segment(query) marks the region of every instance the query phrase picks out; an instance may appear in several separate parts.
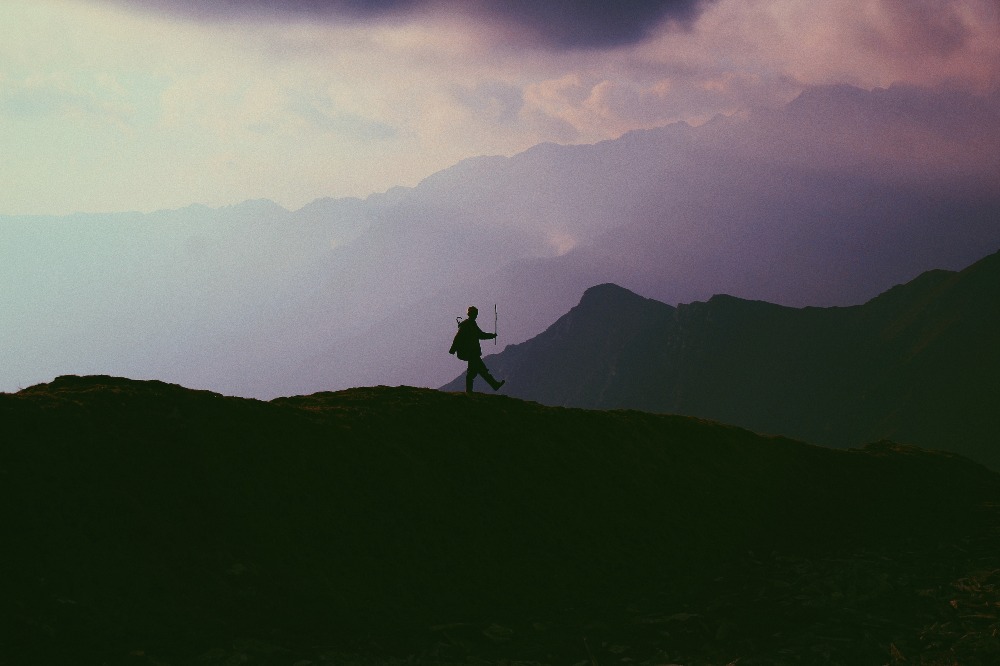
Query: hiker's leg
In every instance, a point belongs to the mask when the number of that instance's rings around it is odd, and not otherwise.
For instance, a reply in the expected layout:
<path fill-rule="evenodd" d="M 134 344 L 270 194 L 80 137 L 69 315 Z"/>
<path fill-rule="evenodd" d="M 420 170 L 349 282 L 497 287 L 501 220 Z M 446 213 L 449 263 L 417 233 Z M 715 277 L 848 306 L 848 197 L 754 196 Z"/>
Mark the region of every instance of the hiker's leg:
<path fill-rule="evenodd" d="M 466 376 L 466 393 L 473 393 L 474 378 L 475 380 L 476 375 L 480 373 L 480 367 L 482 363 L 481 359 L 473 359 L 468 362 L 468 368 Z"/>
<path fill-rule="evenodd" d="M 506 381 L 499 381 L 493 377 L 488 369 L 481 360 L 482 366 L 480 373 L 489 384 L 494 391 L 497 391 Z"/>

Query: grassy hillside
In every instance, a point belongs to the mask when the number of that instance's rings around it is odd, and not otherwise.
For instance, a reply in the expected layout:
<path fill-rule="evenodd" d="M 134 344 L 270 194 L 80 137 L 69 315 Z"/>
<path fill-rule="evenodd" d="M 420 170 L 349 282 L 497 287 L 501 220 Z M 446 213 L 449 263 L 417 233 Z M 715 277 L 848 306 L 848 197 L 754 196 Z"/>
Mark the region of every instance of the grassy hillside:
<path fill-rule="evenodd" d="M 501 396 L 451 394 L 423 389 L 377 387 L 260 402 L 151 382 L 102 377 L 65 377 L 0 398 L 0 502 L 5 540 L 0 619 L 13 630 L 0 648 L 0 663 L 269 664 L 336 663 L 489 663 L 513 659 L 539 663 L 809 663 L 884 664 L 899 655 L 988 659 L 998 598 L 1000 477 L 959 457 L 882 443 L 856 451 L 834 451 L 694 419 L 625 411 L 607 412 L 552 408 Z"/>

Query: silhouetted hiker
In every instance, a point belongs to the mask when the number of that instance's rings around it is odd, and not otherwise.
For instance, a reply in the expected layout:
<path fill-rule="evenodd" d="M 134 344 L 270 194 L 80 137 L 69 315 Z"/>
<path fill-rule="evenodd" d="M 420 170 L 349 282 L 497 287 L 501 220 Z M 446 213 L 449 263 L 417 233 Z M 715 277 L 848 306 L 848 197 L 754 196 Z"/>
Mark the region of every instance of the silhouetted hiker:
<path fill-rule="evenodd" d="M 496 392 L 504 384 L 504 380 L 498 381 L 492 376 L 482 360 L 482 351 L 480 345 L 480 340 L 496 338 L 496 333 L 488 333 L 481 330 L 476 322 L 479 310 L 472 305 L 468 309 L 468 318 L 458 323 L 458 331 L 448 353 L 455 354 L 460 359 L 468 362 L 468 369 L 466 377 L 466 393 L 472 393 L 475 376 L 481 375 Z"/>

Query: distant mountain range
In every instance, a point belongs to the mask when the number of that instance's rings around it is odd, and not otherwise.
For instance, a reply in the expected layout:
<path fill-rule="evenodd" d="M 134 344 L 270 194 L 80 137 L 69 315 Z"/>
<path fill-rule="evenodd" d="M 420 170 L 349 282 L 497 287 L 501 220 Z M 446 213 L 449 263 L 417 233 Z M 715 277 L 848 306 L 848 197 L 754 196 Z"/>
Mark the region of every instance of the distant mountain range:
<path fill-rule="evenodd" d="M 551 408 L 502 396 L 456 395 L 426 389 L 378 387 L 258 402 L 152 381 L 70 376 L 0 397 L 0 519 L 4 572 L 0 579 L 0 664 L 346 664 L 621 663 L 623 653 L 636 664 L 816 663 L 878 664 L 918 655 L 928 663 L 989 663 L 999 625 L 993 610 L 1000 601 L 1000 476 L 957 456 L 882 443 L 845 453 L 685 417 Z M 587 297 L 608 303 L 608 288 Z"/>
<path fill-rule="evenodd" d="M 672 307 L 608 283 L 586 290 L 580 303 L 539 336 L 486 359 L 495 376 L 507 379 L 504 393 L 550 405 L 596 408 L 630 408 L 703 417 L 743 426 L 758 432 L 781 434 L 836 447 L 855 446 L 882 438 L 957 451 L 1000 470 L 1000 253 L 996 253 L 959 272 L 932 270 L 857 307 L 794 308 L 720 295 L 701 302 Z M 443 388 L 462 391 L 462 376 Z"/>
<path fill-rule="evenodd" d="M 364 199 L 323 199 L 293 212 L 264 200 L 217 209 L 195 206 L 171 211 L 41 217 L 0 217 L 0 347 L 9 352 L 0 368 L 0 388 L 10 391 L 64 374 L 110 374 L 157 379 L 258 398 L 374 384 L 439 386 L 454 375 L 454 360 L 446 354 L 454 319 L 472 305 L 501 312 L 501 344 L 520 343 L 542 332 L 590 286 L 609 282 L 670 304 L 703 300 L 718 292 L 794 306 L 859 303 L 930 268 L 960 269 L 1000 245 L 1000 131 L 1000 94 L 970 95 L 951 90 L 899 87 L 871 91 L 835 86 L 811 88 L 784 108 L 720 117 L 695 127 L 680 122 L 592 145 L 539 145 L 513 157 L 475 157 L 432 175 L 413 188 L 399 188 Z M 950 111 L 946 118 L 935 111 L 944 98 Z"/>

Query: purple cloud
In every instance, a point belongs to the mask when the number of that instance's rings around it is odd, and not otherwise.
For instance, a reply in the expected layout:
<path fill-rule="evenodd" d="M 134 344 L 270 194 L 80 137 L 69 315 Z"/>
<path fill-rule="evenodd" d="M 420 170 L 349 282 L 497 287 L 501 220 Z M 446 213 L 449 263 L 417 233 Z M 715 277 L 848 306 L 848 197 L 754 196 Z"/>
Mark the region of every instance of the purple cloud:
<path fill-rule="evenodd" d="M 120 4 L 214 20 L 285 20 L 289 19 L 374 21 L 404 17 L 419 10 L 451 6 L 457 11 L 468 13 L 480 20 L 497 22 L 511 26 L 528 40 L 542 46 L 560 49 L 582 49 L 619 46 L 641 41 L 655 27 L 668 20 L 687 22 L 696 16 L 701 5 L 714 0 L 445 0 L 314 0 L 127 0 L 111 0 Z"/>

